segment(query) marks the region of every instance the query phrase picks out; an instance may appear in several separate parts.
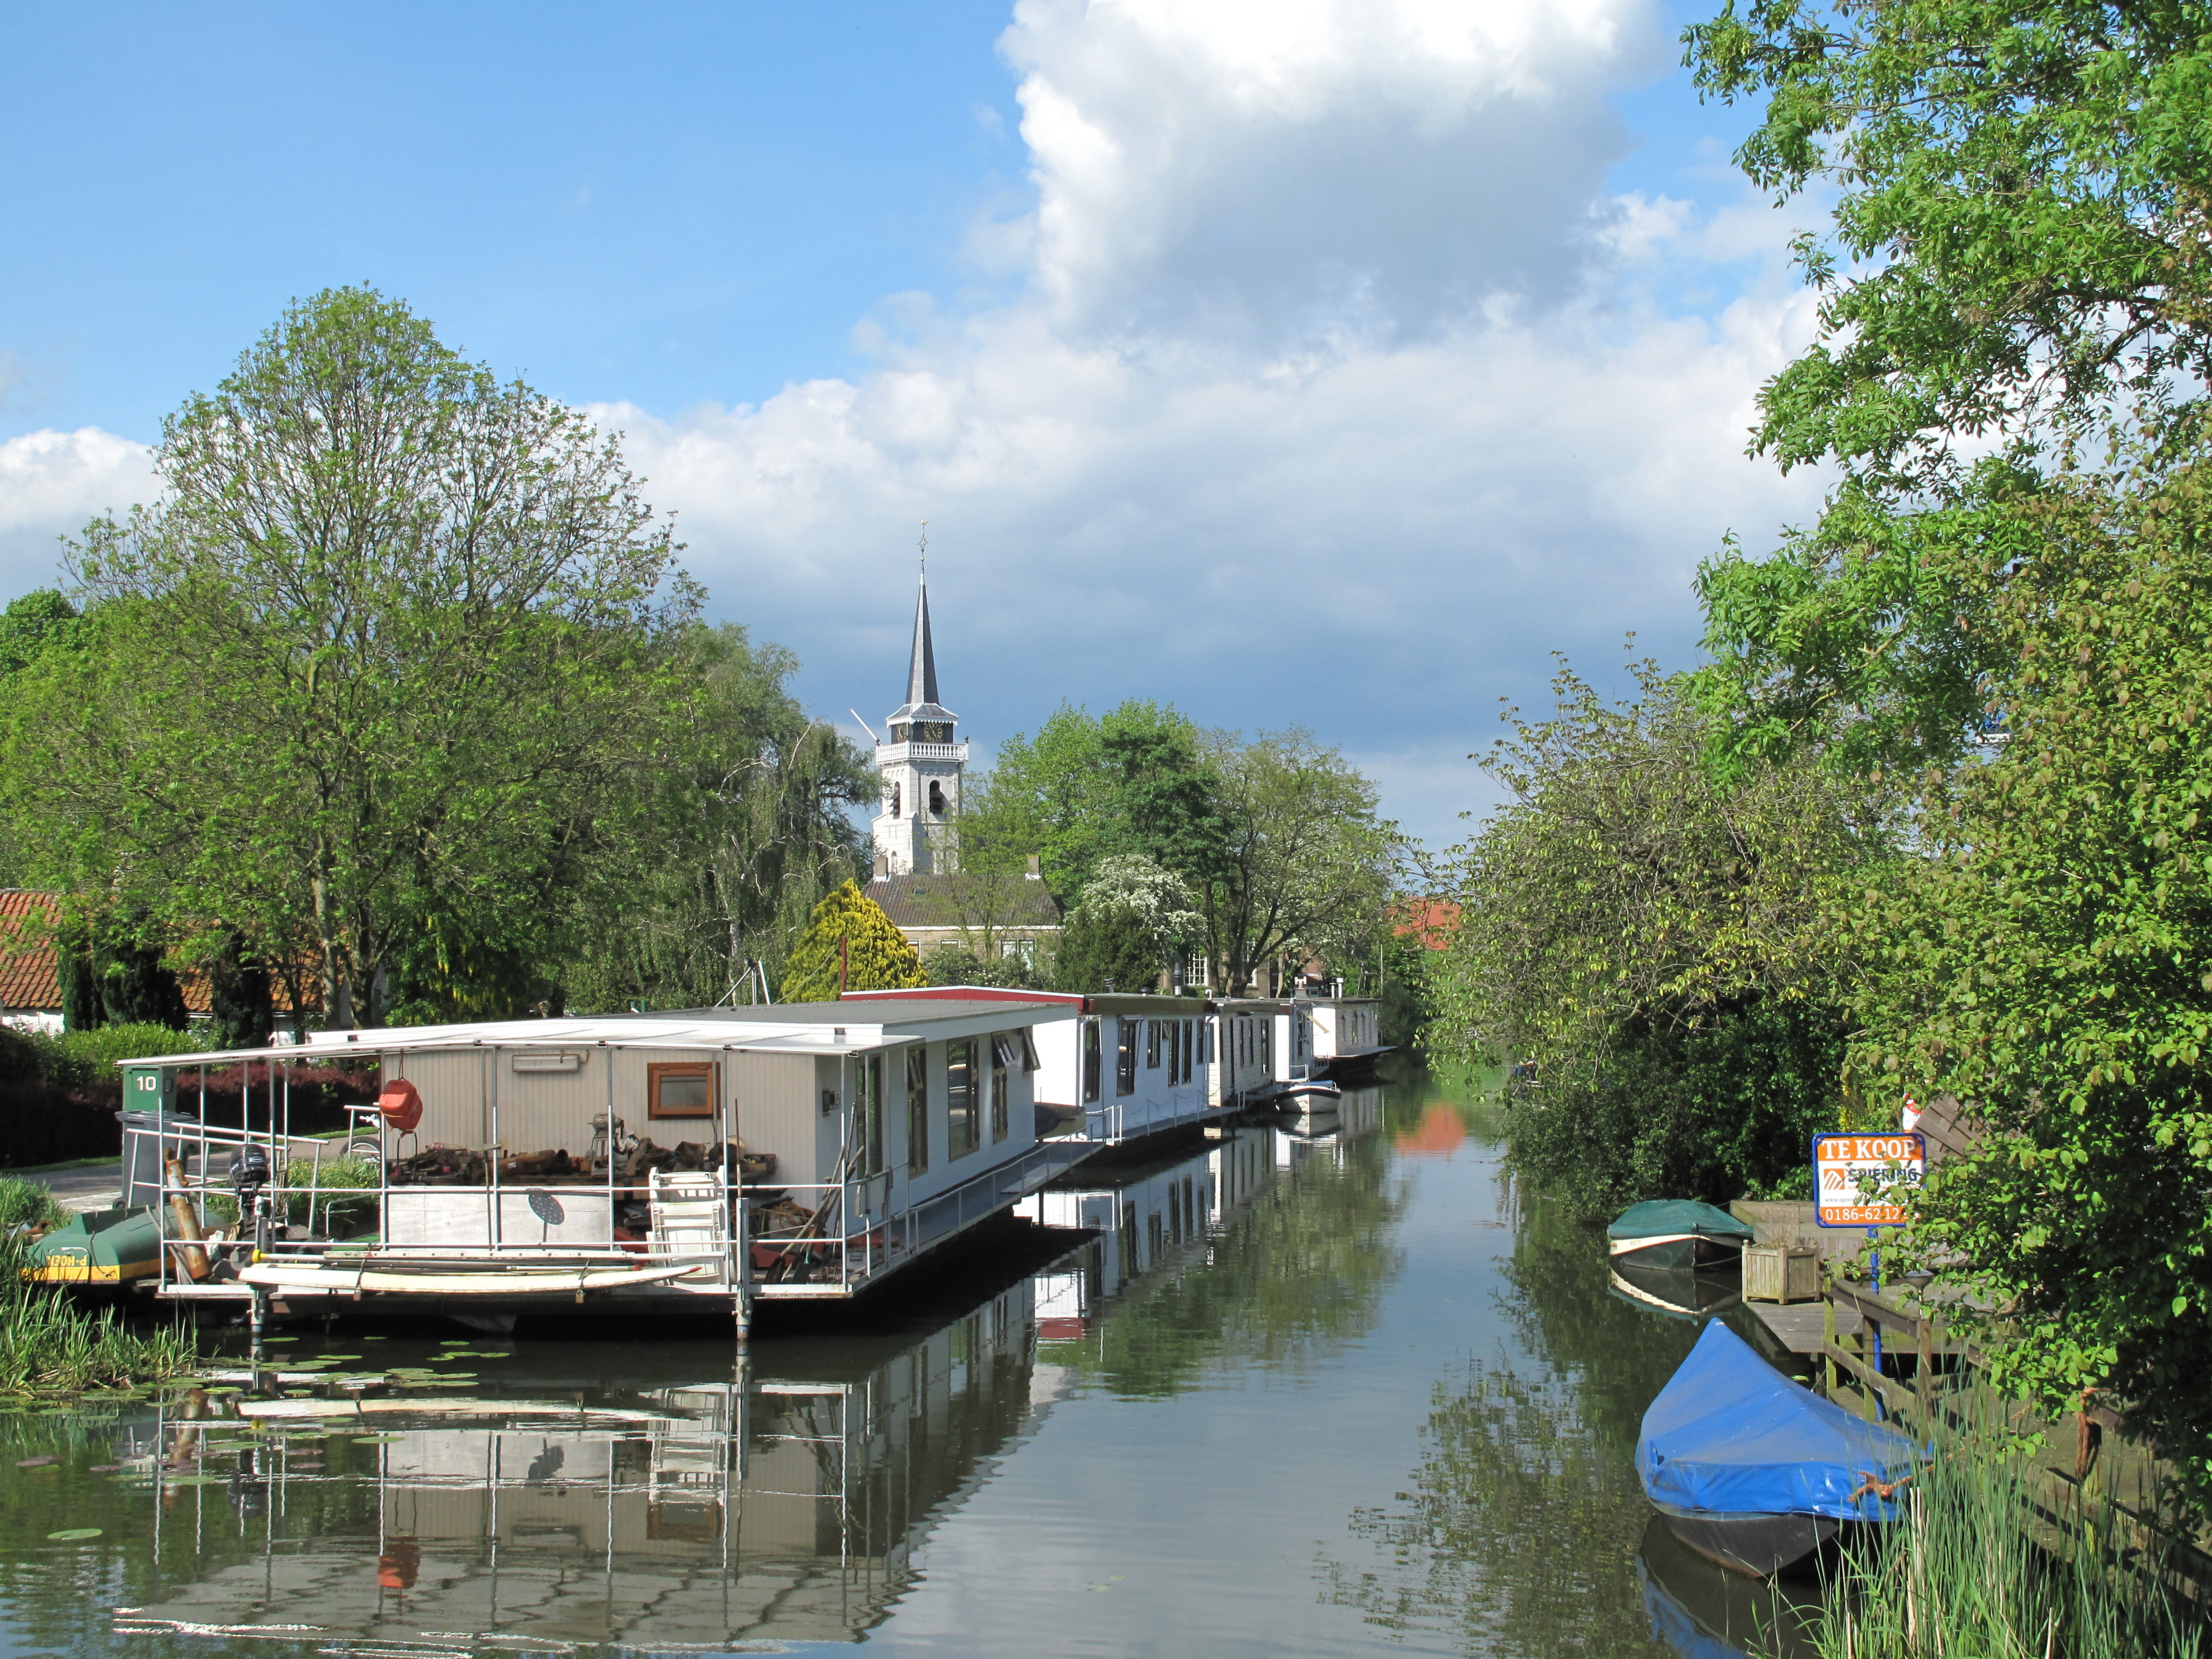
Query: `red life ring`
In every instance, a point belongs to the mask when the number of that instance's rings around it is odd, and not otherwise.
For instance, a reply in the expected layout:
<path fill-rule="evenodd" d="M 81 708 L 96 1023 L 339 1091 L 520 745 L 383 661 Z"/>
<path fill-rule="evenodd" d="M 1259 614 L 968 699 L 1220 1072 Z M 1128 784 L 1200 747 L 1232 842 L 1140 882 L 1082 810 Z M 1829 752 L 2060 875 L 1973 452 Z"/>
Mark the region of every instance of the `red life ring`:
<path fill-rule="evenodd" d="M 401 1079 L 385 1084 L 377 1097 L 376 1105 L 386 1125 L 393 1130 L 402 1134 L 416 1131 L 423 1113 L 423 1101 L 412 1082 Z"/>

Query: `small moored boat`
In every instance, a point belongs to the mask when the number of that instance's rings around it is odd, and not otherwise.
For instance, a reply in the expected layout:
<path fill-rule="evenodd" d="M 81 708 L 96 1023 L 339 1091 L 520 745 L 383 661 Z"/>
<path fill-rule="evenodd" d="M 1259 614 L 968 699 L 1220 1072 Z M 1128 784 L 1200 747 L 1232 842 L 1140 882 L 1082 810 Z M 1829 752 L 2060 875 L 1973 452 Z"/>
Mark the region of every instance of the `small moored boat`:
<path fill-rule="evenodd" d="M 1607 1227 L 1608 1254 L 1616 1265 L 1628 1260 L 1650 1267 L 1696 1269 L 1725 1267 L 1740 1261 L 1742 1248 L 1753 1241 L 1753 1229 L 1725 1212 L 1699 1201 L 1684 1199 L 1640 1201 L 1626 1211 Z"/>
<path fill-rule="evenodd" d="M 75 1214 L 64 1224 L 46 1232 L 27 1246 L 23 1278 L 49 1283 L 115 1286 L 152 1277 L 160 1272 L 161 1231 L 149 1208 L 118 1206 L 101 1210 Z"/>
<path fill-rule="evenodd" d="M 1862 1419 L 1784 1377 L 1719 1321 L 1713 1321 L 1644 1414 L 1636 1452 L 1637 1469 L 1647 1496 L 1680 1540 L 1699 1553 L 1736 1571 L 1766 1577 L 1805 1558 L 1850 1525 L 1887 1522 L 1896 1513 L 1892 1494 L 1923 1459 L 1919 1447 L 1895 1431 Z"/>

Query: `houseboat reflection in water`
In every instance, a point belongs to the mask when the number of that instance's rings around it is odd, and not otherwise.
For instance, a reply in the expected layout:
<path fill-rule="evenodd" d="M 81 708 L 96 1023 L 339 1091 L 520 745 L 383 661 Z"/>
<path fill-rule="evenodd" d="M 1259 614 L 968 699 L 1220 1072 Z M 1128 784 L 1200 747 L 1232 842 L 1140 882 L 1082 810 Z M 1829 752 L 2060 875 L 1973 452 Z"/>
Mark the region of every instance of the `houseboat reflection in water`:
<path fill-rule="evenodd" d="M 246 1400 L 235 1417 L 158 1421 L 145 1473 L 163 1483 L 152 1554 L 165 1562 L 160 1529 L 190 1528 L 198 1570 L 116 1618 L 117 1630 L 281 1640 L 447 1645 L 488 1639 L 522 1651 L 587 1642 L 665 1650 L 763 1641 L 853 1640 L 882 1620 L 912 1576 L 911 1557 L 932 1524 L 1036 1424 L 1060 1389 L 1060 1373 L 1036 1360 L 1035 1280 L 1025 1279 L 921 1340 L 838 1344 L 814 1375 L 757 1358 L 728 1382 L 602 1384 L 542 1399 Z"/>

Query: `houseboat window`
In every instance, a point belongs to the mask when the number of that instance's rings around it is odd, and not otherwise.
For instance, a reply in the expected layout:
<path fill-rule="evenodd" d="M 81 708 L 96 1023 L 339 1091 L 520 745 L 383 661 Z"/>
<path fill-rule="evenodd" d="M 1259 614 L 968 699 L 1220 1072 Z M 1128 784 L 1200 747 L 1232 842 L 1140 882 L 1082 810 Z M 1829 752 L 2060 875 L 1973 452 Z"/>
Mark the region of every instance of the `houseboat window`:
<path fill-rule="evenodd" d="M 994 1143 L 1005 1140 L 1010 1133 L 1009 1080 L 1012 1044 L 1003 1035 L 990 1040 L 991 1062 L 989 1081 L 991 1139 Z"/>
<path fill-rule="evenodd" d="M 1083 1021 L 1082 1036 L 1082 1097 L 1085 1104 L 1097 1103 L 1100 1098 L 1102 1078 L 1102 1043 L 1099 1021 L 1094 1017 Z"/>
<path fill-rule="evenodd" d="M 1161 1042 L 1164 1022 L 1155 1019 L 1144 1021 L 1146 1036 L 1146 1069 L 1158 1069 L 1161 1062 Z"/>
<path fill-rule="evenodd" d="M 977 1057 L 974 1040 L 960 1040 L 947 1044 L 948 1158 L 956 1159 L 975 1151 L 979 1144 Z"/>
<path fill-rule="evenodd" d="M 908 1167 L 910 1174 L 920 1175 L 929 1170 L 928 1097 L 926 1051 L 922 1046 L 917 1044 L 906 1051 L 906 1085 L 908 1121 Z"/>
<path fill-rule="evenodd" d="M 1214 1028 L 1211 1020 L 1200 1024 L 1200 1053 L 1198 1057 L 1200 1063 L 1210 1064 L 1213 1060 Z"/>
<path fill-rule="evenodd" d="M 1034 1073 L 1039 1069 L 1041 1063 L 1030 1029 L 1024 1026 L 1018 1033 L 1021 1055 L 1020 1065 L 1024 1073 Z"/>
<path fill-rule="evenodd" d="M 647 1066 L 648 1116 L 652 1118 L 706 1118 L 714 1115 L 713 1066 L 708 1062 L 653 1063 Z"/>
<path fill-rule="evenodd" d="M 1187 1019 L 1180 1022 L 1182 1040 L 1181 1051 L 1181 1080 L 1188 1085 L 1194 1079 L 1195 1067 L 1196 1026 L 1194 1021 Z"/>
<path fill-rule="evenodd" d="M 1127 1096 L 1135 1092 L 1137 1061 L 1137 1022 L 1125 1018 L 1117 1019 L 1117 1060 L 1116 1082 L 1117 1096 Z"/>
<path fill-rule="evenodd" d="M 864 1178 L 881 1173 L 884 1166 L 883 1126 L 884 1060 L 881 1054 L 865 1057 L 860 1061 L 857 1091 L 861 1174 Z"/>

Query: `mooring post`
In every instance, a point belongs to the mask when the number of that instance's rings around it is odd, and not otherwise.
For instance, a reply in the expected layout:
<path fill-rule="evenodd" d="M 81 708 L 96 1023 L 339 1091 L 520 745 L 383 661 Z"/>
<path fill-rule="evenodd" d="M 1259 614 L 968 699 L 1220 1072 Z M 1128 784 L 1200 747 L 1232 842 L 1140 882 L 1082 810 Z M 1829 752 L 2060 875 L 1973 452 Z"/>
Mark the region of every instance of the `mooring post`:
<path fill-rule="evenodd" d="M 1823 1297 L 1824 1316 L 1824 1338 L 1823 1358 L 1825 1370 L 1826 1396 L 1832 1400 L 1838 1390 L 1840 1380 L 1838 1364 L 1834 1357 L 1838 1343 L 1838 1326 L 1835 1302 L 1835 1279 L 1829 1276 Z"/>

